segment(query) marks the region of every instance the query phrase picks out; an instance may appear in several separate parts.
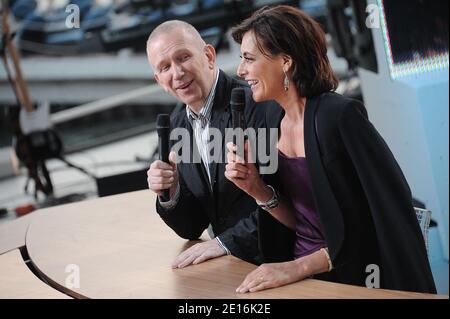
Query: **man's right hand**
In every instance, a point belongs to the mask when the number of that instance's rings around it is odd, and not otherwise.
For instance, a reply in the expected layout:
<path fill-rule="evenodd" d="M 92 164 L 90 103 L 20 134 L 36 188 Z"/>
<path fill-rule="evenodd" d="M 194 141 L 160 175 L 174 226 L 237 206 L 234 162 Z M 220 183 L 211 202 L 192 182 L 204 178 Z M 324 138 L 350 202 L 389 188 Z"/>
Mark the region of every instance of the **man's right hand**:
<path fill-rule="evenodd" d="M 186 250 L 179 255 L 172 264 L 172 268 L 183 268 L 192 264 L 193 265 L 201 263 L 209 259 L 216 258 L 221 256 L 226 255 L 226 251 L 221 247 L 216 239 L 212 239 L 198 244 L 196 244 Z"/>
<path fill-rule="evenodd" d="M 154 161 L 147 172 L 147 180 L 149 189 L 156 193 L 157 195 L 161 196 L 164 190 L 169 189 L 171 199 L 176 190 L 178 183 L 178 175 L 176 165 L 176 153 L 172 151 L 169 155 L 169 164 L 159 160 Z"/>

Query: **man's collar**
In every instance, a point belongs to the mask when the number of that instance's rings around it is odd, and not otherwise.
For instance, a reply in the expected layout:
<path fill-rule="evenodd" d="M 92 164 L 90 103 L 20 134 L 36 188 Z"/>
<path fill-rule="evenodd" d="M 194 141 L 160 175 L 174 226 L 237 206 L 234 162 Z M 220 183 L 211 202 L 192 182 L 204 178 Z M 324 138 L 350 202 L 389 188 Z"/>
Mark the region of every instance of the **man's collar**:
<path fill-rule="evenodd" d="M 213 104 L 216 90 L 220 72 L 218 68 L 216 70 L 216 74 L 215 81 L 210 91 L 206 101 L 203 107 L 201 108 L 199 113 L 197 114 L 194 112 L 192 110 L 187 104 L 186 106 L 186 110 L 188 119 L 191 123 L 192 125 L 192 121 L 195 120 L 200 119 L 202 123 L 202 127 L 205 127 L 206 123 L 210 121 L 211 117 L 212 106 Z"/>

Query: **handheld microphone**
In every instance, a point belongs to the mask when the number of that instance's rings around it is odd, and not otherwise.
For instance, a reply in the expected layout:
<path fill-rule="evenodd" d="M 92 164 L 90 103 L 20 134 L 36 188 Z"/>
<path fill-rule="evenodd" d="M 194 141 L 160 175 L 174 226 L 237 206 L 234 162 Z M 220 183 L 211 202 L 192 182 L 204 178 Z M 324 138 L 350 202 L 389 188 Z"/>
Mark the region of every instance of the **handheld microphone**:
<path fill-rule="evenodd" d="M 240 87 L 236 88 L 233 88 L 231 94 L 231 100 L 230 105 L 231 103 L 232 121 L 232 125 L 237 135 L 233 135 L 233 142 L 237 147 L 237 153 L 240 157 L 244 158 L 244 139 L 243 132 L 246 128 L 245 120 L 244 116 L 245 100 L 245 93 L 244 88 Z M 238 128 L 243 130 L 236 131 Z"/>
<path fill-rule="evenodd" d="M 158 136 L 158 143 L 159 159 L 165 163 L 169 163 L 169 145 L 170 123 L 170 116 L 167 114 L 158 114 L 156 122 L 156 128 Z M 161 197 L 164 201 L 168 201 L 170 198 L 170 193 L 169 189 L 165 189 Z"/>

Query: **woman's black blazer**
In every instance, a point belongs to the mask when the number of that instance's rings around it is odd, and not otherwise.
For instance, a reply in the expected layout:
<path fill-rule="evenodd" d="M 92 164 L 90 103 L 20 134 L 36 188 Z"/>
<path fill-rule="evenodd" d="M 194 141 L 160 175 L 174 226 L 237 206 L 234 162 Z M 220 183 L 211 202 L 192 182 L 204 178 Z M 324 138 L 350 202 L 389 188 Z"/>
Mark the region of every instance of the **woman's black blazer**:
<path fill-rule="evenodd" d="M 364 105 L 359 101 L 347 98 L 335 93 L 328 92 L 307 100 L 304 117 L 304 138 L 307 163 L 315 205 L 320 218 L 323 232 L 335 270 L 326 275 L 328 279 L 344 283 L 360 285 L 372 284 L 379 280 L 381 288 L 427 292 L 436 291 L 422 234 L 413 208 L 411 191 L 403 174 L 388 146 L 368 119 Z M 261 209 L 259 219 L 259 238 L 260 248 L 266 262 L 280 261 L 292 259 L 295 234 L 280 224 L 266 212 Z M 276 174 L 263 177 L 283 194 L 283 186 Z M 269 110 L 265 119 L 272 125 L 279 125 L 283 115 L 271 114 Z M 376 266 L 379 270 L 377 279 L 373 277 Z"/>

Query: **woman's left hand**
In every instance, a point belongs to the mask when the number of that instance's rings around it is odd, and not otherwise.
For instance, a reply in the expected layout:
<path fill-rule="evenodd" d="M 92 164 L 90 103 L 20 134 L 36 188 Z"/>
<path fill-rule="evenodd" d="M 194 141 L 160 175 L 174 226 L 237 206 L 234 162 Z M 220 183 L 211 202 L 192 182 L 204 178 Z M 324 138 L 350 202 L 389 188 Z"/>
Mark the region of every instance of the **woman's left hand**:
<path fill-rule="evenodd" d="M 263 264 L 247 275 L 244 281 L 236 290 L 238 293 L 253 292 L 270 288 L 278 287 L 302 280 L 315 274 L 325 272 L 329 270 L 328 255 L 323 248 L 309 255 L 291 261 L 279 263 L 271 263 Z"/>
<path fill-rule="evenodd" d="M 245 279 L 235 291 L 239 293 L 254 292 L 262 290 L 281 286 L 298 281 L 306 277 L 297 261 L 290 261 L 288 262 L 263 264 L 247 275 Z"/>

